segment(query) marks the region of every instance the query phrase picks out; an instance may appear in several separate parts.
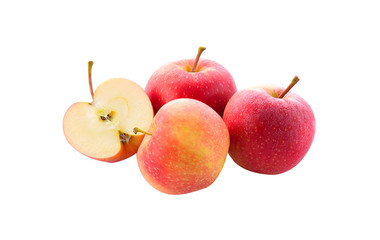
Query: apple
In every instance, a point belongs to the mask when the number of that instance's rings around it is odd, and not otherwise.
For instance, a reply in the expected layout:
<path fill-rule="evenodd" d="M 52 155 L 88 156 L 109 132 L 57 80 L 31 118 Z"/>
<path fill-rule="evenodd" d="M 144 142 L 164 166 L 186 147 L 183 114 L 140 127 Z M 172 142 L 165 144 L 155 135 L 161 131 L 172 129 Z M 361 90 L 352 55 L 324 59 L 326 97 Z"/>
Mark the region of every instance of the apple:
<path fill-rule="evenodd" d="M 134 131 L 145 133 L 145 137 L 136 155 L 139 168 L 143 176 L 150 185 L 161 192 L 168 194 L 183 194 L 193 192 L 210 186 L 216 179 L 223 168 L 228 151 L 229 145 L 229 135 L 228 130 L 223 120 L 215 111 L 205 104 L 197 100 L 184 98 L 174 100 L 164 105 L 156 114 L 148 131 L 137 128 Z"/>
<path fill-rule="evenodd" d="M 206 49 L 200 46 L 196 59 L 187 59 L 169 63 L 161 67 L 153 73 L 146 85 L 145 90 L 151 100 L 155 113 L 166 103 L 172 100 L 180 98 L 190 98 L 198 100 L 206 104 L 212 108 L 221 116 L 227 103 L 230 98 L 237 90 L 234 80 L 230 73 L 221 65 L 213 61 L 205 59 L 200 59 L 200 55 Z"/>
<path fill-rule="evenodd" d="M 93 100 L 91 103 L 85 102 L 78 102 L 71 105 L 64 115 L 63 124 L 63 128 L 64 134 L 68 142 L 77 150 L 81 153 L 91 158 L 107 162 L 116 162 L 127 158 L 135 154 L 142 141 L 144 134 L 140 133 L 135 134 L 132 129 L 137 126 L 141 128 L 148 128 L 153 118 L 153 109 L 150 100 L 142 88 L 135 83 L 127 79 L 119 78 L 114 78 L 106 81 L 99 85 L 94 94 L 92 89 L 91 70 L 94 62 L 90 61 L 88 67 L 90 92 Z"/>
<path fill-rule="evenodd" d="M 316 126 L 315 119 L 312 109 L 306 101 L 298 95 L 289 91 L 300 79 L 296 76 L 286 90 L 280 87 L 268 86 L 255 87 L 238 91 L 229 101 L 226 107 L 223 118 L 228 128 L 230 136 L 230 144 L 229 153 L 232 159 L 240 166 L 250 171 L 265 174 L 279 174 L 288 171 L 297 165 L 304 157 L 308 151 L 313 141 Z"/>

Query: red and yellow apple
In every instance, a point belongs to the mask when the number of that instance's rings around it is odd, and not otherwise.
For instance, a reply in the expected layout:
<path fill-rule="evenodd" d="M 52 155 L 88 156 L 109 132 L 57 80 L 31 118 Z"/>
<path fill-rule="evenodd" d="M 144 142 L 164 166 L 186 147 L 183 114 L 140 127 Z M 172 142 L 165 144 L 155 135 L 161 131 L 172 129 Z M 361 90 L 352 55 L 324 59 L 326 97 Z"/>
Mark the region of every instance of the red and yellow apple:
<path fill-rule="evenodd" d="M 238 91 L 229 101 L 226 107 L 223 118 L 228 128 L 230 136 L 230 144 L 229 153 L 231 157 L 237 164 L 246 169 L 254 172 L 266 174 L 277 174 L 285 172 L 296 166 L 304 157 L 308 151 L 312 143 L 315 132 L 315 118 L 312 110 L 308 103 L 298 95 L 288 91 L 299 81 L 298 77 L 295 77 L 287 89 L 271 86 L 264 86 L 251 88 Z"/>
<path fill-rule="evenodd" d="M 228 151 L 229 145 L 229 134 L 227 128 L 222 119 L 215 111 L 205 104 L 199 101 L 191 99 L 176 99 L 164 105 L 156 114 L 148 131 L 144 131 L 140 129 L 134 130 L 146 133 L 145 137 L 137 153 L 137 159 L 139 168 L 143 176 L 149 184 L 161 192 L 169 194 L 183 194 L 193 192 L 210 186 L 216 179 L 223 168 Z"/>
<path fill-rule="evenodd" d="M 237 90 L 234 80 L 230 73 L 221 65 L 213 61 L 205 59 L 200 59 L 200 55 L 206 49 L 200 46 L 196 59 L 187 59 L 169 63 L 156 70 L 150 78 L 145 88 L 145 90 L 151 101 L 155 112 L 156 113 L 163 105 L 172 100 L 180 98 L 190 98 L 198 100 L 206 104 L 212 108 L 221 116 L 227 103 L 230 98 Z"/>
<path fill-rule="evenodd" d="M 135 83 L 129 80 L 121 78 L 114 78 L 106 81 L 99 85 L 93 94 L 91 76 L 92 63 L 90 60 L 89 65 L 89 79 L 90 89 L 93 100 L 91 103 L 85 102 L 79 102 L 75 103 L 66 111 L 63 121 L 63 126 L 64 134 L 68 142 L 77 150 L 81 153 L 91 158 L 107 162 L 116 162 L 127 158 L 135 154 L 142 141 L 144 134 L 133 132 L 133 127 L 148 128 L 153 118 L 153 109 L 150 100 L 142 88 Z"/>

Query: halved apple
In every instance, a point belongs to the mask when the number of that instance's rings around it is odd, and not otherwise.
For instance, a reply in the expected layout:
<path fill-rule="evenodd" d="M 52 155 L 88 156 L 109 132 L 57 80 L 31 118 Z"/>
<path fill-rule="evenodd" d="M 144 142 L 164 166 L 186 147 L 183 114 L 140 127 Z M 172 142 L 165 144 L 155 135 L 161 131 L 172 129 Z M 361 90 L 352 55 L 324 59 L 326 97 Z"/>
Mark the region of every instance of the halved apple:
<path fill-rule="evenodd" d="M 91 94 L 93 98 L 93 102 L 89 103 L 85 102 L 78 102 L 73 104 L 66 112 L 63 121 L 63 128 L 65 137 L 72 146 L 81 153 L 91 158 L 107 162 L 116 162 L 127 158 L 135 154 L 142 141 L 144 134 L 140 133 L 135 134 L 132 129 L 136 127 L 144 129 L 148 129 L 153 117 L 153 108 L 148 96 L 142 88 L 137 84 L 127 79 L 119 78 L 114 78 L 106 81 L 99 85 L 94 94 L 92 88 L 91 73 L 92 63 L 90 60 L 89 65 L 89 82 Z"/>

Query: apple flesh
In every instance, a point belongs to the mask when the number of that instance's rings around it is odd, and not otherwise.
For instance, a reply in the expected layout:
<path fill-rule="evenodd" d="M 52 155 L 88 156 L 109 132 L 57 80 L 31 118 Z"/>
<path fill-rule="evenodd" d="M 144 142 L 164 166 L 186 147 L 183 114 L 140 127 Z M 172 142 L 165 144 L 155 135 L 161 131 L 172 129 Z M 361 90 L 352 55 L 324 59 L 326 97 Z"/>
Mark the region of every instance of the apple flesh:
<path fill-rule="evenodd" d="M 93 94 L 93 102 L 89 103 L 85 102 L 74 103 L 66 112 L 63 121 L 63 126 L 64 134 L 68 142 L 77 150 L 83 154 L 91 158 L 107 162 L 116 162 L 127 158 L 135 154 L 142 141 L 144 135 L 140 133 L 133 133 L 133 128 L 137 126 L 143 128 L 148 128 L 153 118 L 153 109 L 149 99 L 142 88 L 135 83 L 129 80 L 121 78 L 114 78 L 101 83 Z M 91 83 L 89 88 L 92 89 Z"/>
<path fill-rule="evenodd" d="M 161 192 L 169 194 L 183 194 L 193 192 L 208 187 L 216 180 L 222 169 L 228 152 L 229 144 L 229 133 L 221 117 L 213 110 L 202 102 L 191 99 L 178 99 L 170 102 L 165 105 L 157 112 L 149 129 L 137 153 L 137 157 L 138 165 L 143 176 L 149 184 Z"/>
<path fill-rule="evenodd" d="M 190 98 L 198 100 L 206 104 L 212 108 L 221 116 L 227 103 L 230 98 L 237 90 L 234 80 L 230 73 L 221 65 L 213 61 L 205 59 L 199 59 L 201 53 L 205 48 L 201 47 L 199 51 L 196 59 L 187 59 L 169 63 L 156 70 L 150 78 L 145 88 L 145 90 L 152 103 L 155 113 L 165 104 L 172 100 L 180 98 Z"/>
<path fill-rule="evenodd" d="M 315 132 L 315 118 L 312 109 L 305 100 L 295 93 L 290 92 L 283 94 L 286 90 L 280 87 L 265 86 L 239 90 L 230 100 L 226 107 L 223 118 L 229 130 L 231 145 L 230 143 L 229 153 L 232 159 L 240 166 L 250 171 L 266 174 L 279 174 L 288 171 L 297 165 L 304 157 L 308 151 L 312 143 Z"/>

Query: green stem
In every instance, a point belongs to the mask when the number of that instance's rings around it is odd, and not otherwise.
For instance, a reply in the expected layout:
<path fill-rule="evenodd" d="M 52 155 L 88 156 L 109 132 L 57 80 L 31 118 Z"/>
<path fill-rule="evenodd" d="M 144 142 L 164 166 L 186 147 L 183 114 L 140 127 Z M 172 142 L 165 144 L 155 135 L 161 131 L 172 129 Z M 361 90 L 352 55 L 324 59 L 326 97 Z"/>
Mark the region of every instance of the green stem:
<path fill-rule="evenodd" d="M 133 130 L 133 131 L 136 135 L 138 132 L 149 135 L 150 135 L 151 137 L 152 133 L 147 132 L 137 127 L 136 126 Z"/>

